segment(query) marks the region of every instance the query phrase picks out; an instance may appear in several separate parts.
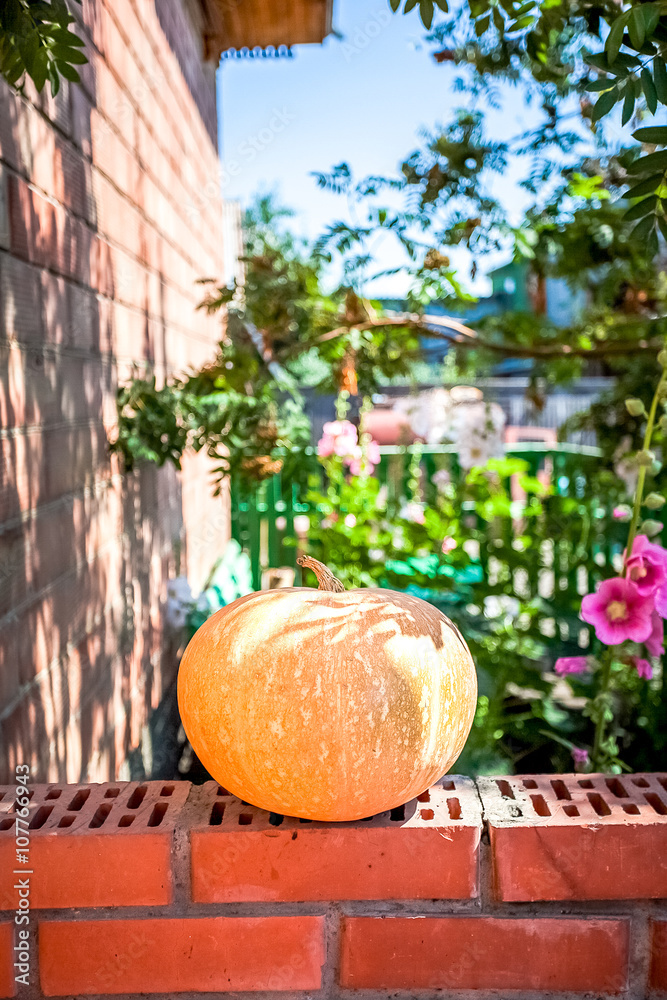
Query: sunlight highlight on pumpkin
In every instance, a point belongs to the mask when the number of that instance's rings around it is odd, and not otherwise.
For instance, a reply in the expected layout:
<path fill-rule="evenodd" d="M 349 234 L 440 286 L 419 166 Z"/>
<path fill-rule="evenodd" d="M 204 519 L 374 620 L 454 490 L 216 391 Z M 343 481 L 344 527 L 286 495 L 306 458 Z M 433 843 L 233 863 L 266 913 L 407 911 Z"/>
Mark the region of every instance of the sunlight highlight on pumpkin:
<path fill-rule="evenodd" d="M 396 807 L 418 795 L 448 771 L 460 753 L 472 725 L 477 693 L 476 675 L 468 647 L 455 626 L 433 606 L 413 596 L 385 590 L 356 590 L 345 592 L 296 588 L 257 593 L 241 598 L 209 619 L 192 639 L 182 660 L 177 691 L 183 724 L 196 753 L 214 778 L 240 798 L 273 812 L 320 820 L 356 820 Z"/>

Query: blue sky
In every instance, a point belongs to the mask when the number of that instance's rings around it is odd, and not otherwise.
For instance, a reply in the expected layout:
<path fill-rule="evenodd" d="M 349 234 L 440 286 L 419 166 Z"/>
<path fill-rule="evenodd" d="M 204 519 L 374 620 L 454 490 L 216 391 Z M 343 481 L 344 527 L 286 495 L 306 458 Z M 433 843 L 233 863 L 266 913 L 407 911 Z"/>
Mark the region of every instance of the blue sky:
<path fill-rule="evenodd" d="M 311 171 L 324 170 L 345 159 L 357 175 L 393 173 L 403 158 L 417 146 L 419 130 L 447 120 L 451 111 L 462 104 L 461 95 L 453 92 L 454 69 L 434 63 L 423 40 L 425 32 L 416 13 L 392 16 L 387 0 L 336 0 L 335 26 L 344 38 L 329 37 L 322 46 L 296 46 L 294 59 L 225 60 L 218 73 L 221 154 L 223 162 L 223 195 L 247 204 L 258 191 L 275 190 L 284 204 L 296 210 L 295 228 L 306 237 L 315 238 L 329 222 L 346 215 L 346 203 L 341 199 L 317 188 Z M 495 123 L 510 135 L 526 126 L 526 109 L 518 102 Z M 508 213 L 518 220 L 525 198 L 511 175 L 503 180 Z M 399 293 L 400 281 L 384 279 L 374 294 Z M 378 248 L 379 266 L 389 266 L 396 261 L 387 246 Z M 480 263 L 481 272 L 505 261 L 496 255 Z M 483 292 L 487 286 L 483 280 L 475 288 Z"/>

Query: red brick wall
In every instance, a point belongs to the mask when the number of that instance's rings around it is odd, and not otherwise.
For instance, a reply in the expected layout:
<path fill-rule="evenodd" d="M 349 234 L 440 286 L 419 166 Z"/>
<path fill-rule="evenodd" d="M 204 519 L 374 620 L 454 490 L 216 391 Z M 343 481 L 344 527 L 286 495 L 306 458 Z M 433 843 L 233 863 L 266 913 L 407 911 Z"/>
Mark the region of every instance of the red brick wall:
<path fill-rule="evenodd" d="M 0 790 L 0 996 L 15 995 L 14 946 L 22 944 L 30 988 L 17 990 L 20 996 L 184 995 L 260 992 L 266 997 L 414 999 L 514 997 L 518 1000 L 624 997 L 633 1000 L 667 992 L 667 774 L 655 775 L 575 775 L 470 780 L 451 775 L 402 808 L 356 823 L 330 824 L 275 817 L 238 800 L 214 782 L 196 788 L 184 782 L 79 786 L 33 786 L 23 862 L 18 860 L 14 811 L 15 787 Z M 27 908 L 27 922 L 15 924 L 15 912 Z"/>
<path fill-rule="evenodd" d="M 225 505 L 211 498 L 206 462 L 188 458 L 182 475 L 149 467 L 126 477 L 107 452 L 107 433 L 115 423 L 115 389 L 137 363 L 160 378 L 211 358 L 219 332 L 218 321 L 194 310 L 201 294 L 194 283 L 198 277 L 221 274 L 222 255 L 213 69 L 195 61 L 201 47 L 188 0 L 84 0 L 82 17 L 90 63 L 82 69 L 82 86 L 64 84 L 56 99 L 34 93 L 29 83 L 22 98 L 0 81 L 0 406 L 2 465 L 0 493 L 0 767 L 12 773 L 16 759 L 28 760 L 41 780 L 103 780 L 117 778 L 129 751 L 139 743 L 142 727 L 175 675 L 174 657 L 164 655 L 160 608 L 180 545 L 193 586 L 201 583 L 228 534 Z"/>

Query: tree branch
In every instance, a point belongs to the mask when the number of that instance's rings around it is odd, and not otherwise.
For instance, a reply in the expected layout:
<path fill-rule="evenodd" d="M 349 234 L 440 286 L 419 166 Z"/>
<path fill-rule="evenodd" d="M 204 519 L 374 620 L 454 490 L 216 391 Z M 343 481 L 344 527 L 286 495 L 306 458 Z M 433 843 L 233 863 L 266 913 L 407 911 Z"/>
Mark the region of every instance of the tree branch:
<path fill-rule="evenodd" d="M 602 343 L 593 348 L 572 347 L 566 344 L 548 344 L 528 346 L 495 342 L 483 339 L 478 333 L 452 317 L 406 314 L 381 318 L 354 325 L 354 329 L 361 330 L 380 329 L 384 327 L 409 327 L 421 331 L 431 337 L 441 339 L 453 345 L 486 350 L 506 356 L 521 358 L 546 359 L 564 357 L 596 358 L 640 352 L 661 350 L 662 341 L 652 340 L 626 341 L 613 341 Z M 317 338 L 318 343 L 329 341 L 348 332 L 351 327 L 341 326 Z M 433 326 L 443 328 L 434 331 Z"/>

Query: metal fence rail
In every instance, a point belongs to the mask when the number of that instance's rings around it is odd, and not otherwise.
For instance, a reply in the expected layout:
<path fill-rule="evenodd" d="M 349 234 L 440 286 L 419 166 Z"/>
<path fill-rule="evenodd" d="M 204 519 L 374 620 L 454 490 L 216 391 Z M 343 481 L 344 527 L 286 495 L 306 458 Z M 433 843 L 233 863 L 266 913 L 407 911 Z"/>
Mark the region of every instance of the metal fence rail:
<path fill-rule="evenodd" d="M 236 483 L 232 488 L 232 535 L 250 556 L 254 587 L 260 589 L 264 570 L 290 566 L 295 570 L 297 583 L 301 582 L 300 571 L 296 563 L 297 552 L 294 518 L 311 512 L 311 505 L 304 499 L 307 491 L 277 475 L 250 490 L 241 488 Z M 580 445 L 562 444 L 547 447 L 541 442 L 509 445 L 505 454 L 525 460 L 530 474 L 550 481 L 556 497 L 568 497 L 582 500 L 588 496 L 588 482 L 601 454 L 600 449 Z M 407 477 L 410 463 L 417 451 L 424 474 L 424 483 L 429 484 L 435 472 L 446 463 L 455 476 L 458 469 L 453 446 L 386 446 L 381 448 L 381 460 L 374 473 L 386 485 L 390 495 L 399 495 Z M 608 504 L 600 499 L 589 527 L 589 552 L 596 556 L 601 567 L 606 566 L 622 544 L 623 527 L 613 520 Z M 549 568 L 554 573 L 554 586 L 562 592 L 563 599 L 574 598 L 581 587 L 577 562 L 570 543 L 558 537 L 558 524 L 556 520 L 553 541 L 553 559 Z M 530 579 L 530 589 L 537 593 L 540 571 L 545 568 L 534 560 L 525 566 Z M 429 502 L 428 485 L 424 499 Z"/>

